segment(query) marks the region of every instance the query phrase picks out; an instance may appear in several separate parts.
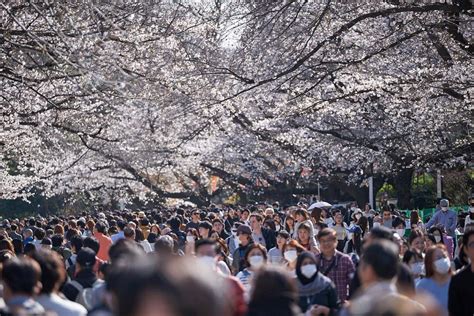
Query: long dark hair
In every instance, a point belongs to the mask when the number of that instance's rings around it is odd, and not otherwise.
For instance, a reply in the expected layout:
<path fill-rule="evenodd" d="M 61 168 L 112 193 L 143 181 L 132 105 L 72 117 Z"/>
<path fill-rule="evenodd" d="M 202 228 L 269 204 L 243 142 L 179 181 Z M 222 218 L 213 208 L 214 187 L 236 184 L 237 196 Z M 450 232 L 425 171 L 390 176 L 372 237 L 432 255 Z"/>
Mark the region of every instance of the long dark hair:
<path fill-rule="evenodd" d="M 295 226 L 295 220 L 293 216 L 289 215 L 288 215 L 285 220 L 285 228 L 289 233 L 291 229 L 290 228 L 287 222 L 288 220 L 292 220 L 293 222 L 293 230 Z"/>
<path fill-rule="evenodd" d="M 358 221 L 357 224 L 362 230 L 362 236 L 364 236 L 368 229 L 368 218 L 365 216 L 361 216 Z"/>
<path fill-rule="evenodd" d="M 249 309 L 247 315 L 256 316 L 265 315 L 288 316 L 298 315 L 297 300 L 297 290 L 295 285 L 289 277 L 287 272 L 284 271 L 275 267 L 268 267 L 257 272 L 254 279 L 253 292 L 249 304 Z"/>
<path fill-rule="evenodd" d="M 362 240 L 362 234 L 356 232 L 356 233 L 353 234 L 354 239 L 353 240 L 353 251 L 359 255 L 361 254 Z"/>
<path fill-rule="evenodd" d="M 435 227 L 431 227 L 428 232 L 434 236 L 435 231 L 436 232 L 439 232 L 441 239 L 439 243 L 438 243 L 435 241 L 436 244 L 443 244 L 444 246 L 444 237 L 443 239 L 444 234 L 442 229 L 440 227 L 434 226 Z"/>
<path fill-rule="evenodd" d="M 413 224 L 417 225 L 420 220 L 420 219 L 419 215 L 417 211 L 413 210 L 412 212 L 411 210 L 410 217 L 410 225 L 414 225 Z"/>

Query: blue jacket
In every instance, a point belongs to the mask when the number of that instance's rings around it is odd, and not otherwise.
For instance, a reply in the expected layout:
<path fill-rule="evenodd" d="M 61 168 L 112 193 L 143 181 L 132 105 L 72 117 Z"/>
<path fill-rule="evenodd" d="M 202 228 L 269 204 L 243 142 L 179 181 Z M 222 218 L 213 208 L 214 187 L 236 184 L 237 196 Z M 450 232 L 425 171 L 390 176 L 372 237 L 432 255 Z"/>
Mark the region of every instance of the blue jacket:
<path fill-rule="evenodd" d="M 428 229 L 434 225 L 440 225 L 444 227 L 448 235 L 453 236 L 455 236 L 455 231 L 457 223 L 457 213 L 449 209 L 445 212 L 441 210 L 437 211 L 426 225 L 427 230 Z"/>

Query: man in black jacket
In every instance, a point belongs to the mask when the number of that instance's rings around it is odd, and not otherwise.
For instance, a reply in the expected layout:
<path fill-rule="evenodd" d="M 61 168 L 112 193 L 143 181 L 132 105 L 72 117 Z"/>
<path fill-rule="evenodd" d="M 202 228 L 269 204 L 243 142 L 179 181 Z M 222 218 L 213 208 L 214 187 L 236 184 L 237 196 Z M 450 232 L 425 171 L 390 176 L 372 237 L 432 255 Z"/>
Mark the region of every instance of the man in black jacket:
<path fill-rule="evenodd" d="M 10 238 L 13 239 L 23 240 L 23 238 L 18 232 L 18 226 L 16 224 L 12 224 L 10 228 L 11 228 L 11 231 L 9 233 Z"/>
<path fill-rule="evenodd" d="M 77 298 L 82 289 L 88 288 L 92 288 L 94 284 L 97 280 L 97 277 L 93 270 L 96 260 L 96 254 L 91 248 L 84 247 L 78 252 L 76 260 L 76 272 L 73 281 L 67 282 L 64 286 L 62 292 L 68 299 L 75 302 Z"/>
<path fill-rule="evenodd" d="M 466 266 L 454 276 L 452 277 L 449 288 L 448 304 L 448 308 L 450 315 L 474 315 L 474 293 L 473 289 L 474 279 L 474 230 L 469 230 L 463 234 L 463 250 L 471 261 L 471 264 Z"/>
<path fill-rule="evenodd" d="M 252 229 L 252 237 L 255 243 L 261 244 L 261 245 L 265 246 L 268 251 L 270 249 L 276 246 L 276 236 L 275 232 L 270 229 L 263 227 L 263 216 L 257 213 L 253 213 L 250 217 L 250 225 Z"/>
<path fill-rule="evenodd" d="M 180 230 L 181 222 L 181 220 L 177 217 L 172 217 L 168 222 L 171 228 L 171 231 L 178 237 L 178 241 L 179 247 L 180 249 L 184 248 L 184 247 L 186 240 L 186 234 Z"/>

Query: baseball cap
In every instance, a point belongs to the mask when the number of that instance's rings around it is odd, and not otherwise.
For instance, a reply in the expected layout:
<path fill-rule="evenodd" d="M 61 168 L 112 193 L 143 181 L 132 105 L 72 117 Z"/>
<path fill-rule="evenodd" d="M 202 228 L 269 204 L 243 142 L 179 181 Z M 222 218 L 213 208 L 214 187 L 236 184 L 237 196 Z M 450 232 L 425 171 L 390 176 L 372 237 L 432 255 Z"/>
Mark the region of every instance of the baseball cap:
<path fill-rule="evenodd" d="M 237 235 L 242 234 L 244 234 L 251 235 L 252 233 L 251 229 L 249 225 L 243 224 L 244 225 L 240 225 L 237 229 Z"/>
<path fill-rule="evenodd" d="M 76 261 L 80 266 L 85 267 L 91 268 L 95 265 L 96 259 L 96 254 L 91 248 L 85 247 L 78 252 Z"/>
<path fill-rule="evenodd" d="M 440 207 L 449 207 L 449 201 L 446 199 L 442 199 L 440 202 Z"/>

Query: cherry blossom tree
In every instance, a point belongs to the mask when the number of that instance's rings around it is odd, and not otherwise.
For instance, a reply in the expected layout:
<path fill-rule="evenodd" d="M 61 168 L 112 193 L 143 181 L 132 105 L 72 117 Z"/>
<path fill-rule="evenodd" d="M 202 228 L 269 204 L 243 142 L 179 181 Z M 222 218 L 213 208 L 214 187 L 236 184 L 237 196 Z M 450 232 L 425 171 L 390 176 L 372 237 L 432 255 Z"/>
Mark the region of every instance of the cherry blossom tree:
<path fill-rule="evenodd" d="M 242 193 L 260 191 L 264 194 L 314 193 L 314 183 L 320 179 L 340 178 L 353 185 L 371 175 L 391 181 L 397 186 L 402 206 L 409 205 L 411 176 L 415 169 L 464 165 L 472 159 L 472 102 L 473 82 L 472 9 L 469 2 L 408 4 L 392 1 L 364 4 L 344 4 L 331 1 L 321 2 L 280 1 L 274 2 L 217 0 L 213 2 L 162 1 L 129 5 L 87 2 L 68 6 L 53 2 L 29 2 L 25 4 L 9 1 L 2 5 L 0 76 L 2 88 L 0 142 L 0 190 L 3 198 L 26 196 L 31 188 L 40 187 L 48 195 L 79 192 L 88 192 L 98 197 L 111 192 L 144 198 L 211 198 L 208 189 L 210 175 L 220 176 L 224 185 Z M 305 168 L 313 170 L 305 178 L 300 175 Z"/>

